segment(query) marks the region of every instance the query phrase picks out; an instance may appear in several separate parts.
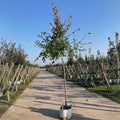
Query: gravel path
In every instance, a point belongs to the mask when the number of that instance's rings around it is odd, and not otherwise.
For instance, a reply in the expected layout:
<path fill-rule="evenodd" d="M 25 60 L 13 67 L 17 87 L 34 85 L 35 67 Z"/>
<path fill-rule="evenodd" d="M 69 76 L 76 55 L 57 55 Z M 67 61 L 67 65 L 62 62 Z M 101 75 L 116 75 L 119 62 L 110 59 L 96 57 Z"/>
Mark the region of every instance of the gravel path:
<path fill-rule="evenodd" d="M 18 98 L 16 102 L 12 105 L 0 119 L 1 120 L 59 120 L 59 110 L 60 106 L 64 104 L 64 96 L 63 83 L 63 79 L 60 78 L 55 75 L 49 73 L 45 71 L 42 71 L 33 81 L 28 88 L 26 88 L 22 95 Z M 76 85 L 74 85 L 70 82 L 67 82 L 68 94 L 68 104 L 72 104 L 73 106 L 73 119 L 71 120 L 120 120 L 120 104 L 118 104 L 99 95 L 89 92 L 83 88 Z"/>

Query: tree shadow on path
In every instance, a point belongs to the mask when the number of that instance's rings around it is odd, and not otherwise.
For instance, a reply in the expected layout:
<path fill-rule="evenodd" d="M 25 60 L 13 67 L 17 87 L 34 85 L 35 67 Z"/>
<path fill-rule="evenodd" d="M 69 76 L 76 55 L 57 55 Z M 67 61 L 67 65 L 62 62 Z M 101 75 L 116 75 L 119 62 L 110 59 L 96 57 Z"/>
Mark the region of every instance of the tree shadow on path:
<path fill-rule="evenodd" d="M 44 116 L 51 117 L 49 118 L 54 118 L 58 120 L 60 120 L 60 113 L 59 112 L 61 111 L 51 109 L 41 108 L 40 109 L 32 107 L 29 107 L 29 108 L 32 112 L 36 112 L 40 113 Z M 70 120 L 95 120 L 97 119 L 88 118 L 78 114 L 74 114 L 73 112 L 73 118 Z"/>

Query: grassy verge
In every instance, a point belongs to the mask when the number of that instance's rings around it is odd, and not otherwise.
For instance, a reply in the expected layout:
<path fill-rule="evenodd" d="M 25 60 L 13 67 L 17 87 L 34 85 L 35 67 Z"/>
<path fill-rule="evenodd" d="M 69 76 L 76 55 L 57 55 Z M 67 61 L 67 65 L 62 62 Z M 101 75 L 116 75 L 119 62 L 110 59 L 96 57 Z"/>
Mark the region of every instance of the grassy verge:
<path fill-rule="evenodd" d="M 77 81 L 76 78 L 68 78 L 70 79 L 66 79 L 71 82 L 72 82 L 77 85 L 82 86 L 86 85 L 85 84 L 85 83 L 81 81 Z"/>
<path fill-rule="evenodd" d="M 86 89 L 92 92 L 94 92 L 108 98 L 118 103 L 120 103 L 120 85 L 111 85 L 112 89 L 113 89 L 114 93 L 109 93 L 107 86 L 100 86 L 93 88 L 94 87 L 90 88 L 92 87 Z"/>
<path fill-rule="evenodd" d="M 27 82 L 24 84 L 20 84 L 22 85 L 18 86 L 18 91 L 11 91 L 9 92 L 10 96 L 10 101 L 7 101 L 7 97 L 6 92 L 0 99 L 0 118 L 4 112 L 11 106 L 9 105 L 12 105 L 24 90 L 32 81 L 37 75 L 39 73 L 36 74 L 32 77 L 25 81 Z"/>
<path fill-rule="evenodd" d="M 103 86 L 91 87 L 86 87 L 86 89 L 92 92 L 94 92 L 103 96 L 104 97 L 108 98 L 118 103 L 120 103 L 120 84 L 118 85 L 111 85 L 112 88 L 114 92 L 112 93 L 111 93 L 108 91 L 108 87 L 107 86 Z M 78 82 L 74 79 L 68 79 L 68 81 L 70 81 L 77 85 L 85 87 L 84 84 L 86 83 L 82 82 Z"/>

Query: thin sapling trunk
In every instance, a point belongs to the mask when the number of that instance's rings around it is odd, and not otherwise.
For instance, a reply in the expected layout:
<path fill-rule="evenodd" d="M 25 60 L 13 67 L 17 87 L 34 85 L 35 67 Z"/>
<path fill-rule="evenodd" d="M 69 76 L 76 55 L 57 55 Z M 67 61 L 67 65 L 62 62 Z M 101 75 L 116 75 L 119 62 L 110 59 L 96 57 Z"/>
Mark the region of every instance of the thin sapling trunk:
<path fill-rule="evenodd" d="M 67 92 L 66 81 L 66 77 L 65 66 L 63 58 L 63 56 L 61 56 L 62 63 L 63 67 L 64 75 L 64 87 L 65 99 L 65 106 L 67 106 Z"/>

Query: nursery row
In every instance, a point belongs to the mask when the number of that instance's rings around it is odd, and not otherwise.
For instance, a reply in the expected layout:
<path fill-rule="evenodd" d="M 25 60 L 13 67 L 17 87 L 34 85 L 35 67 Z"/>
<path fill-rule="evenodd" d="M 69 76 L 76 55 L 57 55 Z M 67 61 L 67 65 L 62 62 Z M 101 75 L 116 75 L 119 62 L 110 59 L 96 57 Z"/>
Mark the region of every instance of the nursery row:
<path fill-rule="evenodd" d="M 7 94 L 7 100 L 10 101 L 10 98 L 9 91 L 18 91 L 18 86 L 19 86 L 26 83 L 30 78 L 39 72 L 40 72 L 40 68 L 36 67 L 32 67 L 20 65 L 20 64 L 17 66 L 13 65 L 15 64 L 13 63 L 10 65 L 9 66 L 7 62 L 5 65 L 1 65 L 0 68 L 0 97 L 1 97 L 5 94 Z"/>
<path fill-rule="evenodd" d="M 79 63 L 78 65 L 72 65 L 66 66 L 66 76 L 67 80 L 69 80 L 73 81 L 82 86 L 86 87 L 90 87 L 90 86 L 94 87 L 96 86 L 103 85 L 118 84 L 120 83 L 119 79 L 116 78 L 118 77 L 114 78 L 110 78 L 106 71 L 105 71 L 102 69 L 98 71 L 100 72 L 96 71 L 96 73 L 91 73 L 88 66 L 87 65 L 85 66 L 84 64 L 84 66 Z M 63 76 L 63 67 L 59 65 L 60 66 L 51 66 L 48 68 L 47 69 L 47 70 L 60 76 Z"/>

